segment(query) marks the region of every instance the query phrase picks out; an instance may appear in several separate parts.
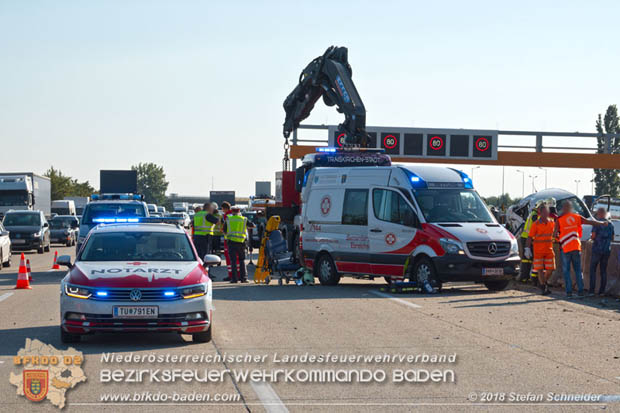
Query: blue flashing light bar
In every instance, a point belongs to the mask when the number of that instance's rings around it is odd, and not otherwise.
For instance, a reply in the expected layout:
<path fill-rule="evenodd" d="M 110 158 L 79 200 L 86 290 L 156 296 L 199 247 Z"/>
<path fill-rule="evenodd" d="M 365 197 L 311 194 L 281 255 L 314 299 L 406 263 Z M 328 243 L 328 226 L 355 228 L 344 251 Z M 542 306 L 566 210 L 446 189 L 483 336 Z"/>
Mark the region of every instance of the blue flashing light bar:
<path fill-rule="evenodd" d="M 329 147 L 320 147 L 316 148 L 317 152 L 328 153 L 333 153 L 337 152 L 337 148 Z"/>
<path fill-rule="evenodd" d="M 91 194 L 91 200 L 142 200 L 142 195 L 138 194 L 127 193 L 123 194 Z"/>
<path fill-rule="evenodd" d="M 421 189 L 428 188 L 427 182 L 416 174 L 405 168 L 402 168 L 402 169 L 408 177 L 410 181 L 413 188 L 416 189 Z"/>
<path fill-rule="evenodd" d="M 119 218 L 114 217 L 110 218 L 94 218 L 92 221 L 95 223 L 136 223 L 140 222 L 140 218 Z"/>
<path fill-rule="evenodd" d="M 106 297 L 108 296 L 108 292 L 106 291 L 97 291 L 96 294 L 98 297 Z"/>
<path fill-rule="evenodd" d="M 174 296 L 175 294 L 175 292 L 173 291 L 165 291 L 164 294 L 164 296 L 171 297 L 169 296 Z"/>
<path fill-rule="evenodd" d="M 465 173 L 459 170 L 455 169 L 452 169 L 460 175 L 465 189 L 473 189 L 473 182 L 471 178 Z"/>

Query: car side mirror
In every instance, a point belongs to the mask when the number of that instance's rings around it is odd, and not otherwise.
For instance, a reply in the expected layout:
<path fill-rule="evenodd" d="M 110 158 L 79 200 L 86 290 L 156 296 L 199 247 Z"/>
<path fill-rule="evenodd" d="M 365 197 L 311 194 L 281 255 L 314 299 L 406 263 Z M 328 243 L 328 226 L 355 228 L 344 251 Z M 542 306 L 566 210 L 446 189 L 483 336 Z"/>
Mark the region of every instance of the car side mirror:
<path fill-rule="evenodd" d="M 208 254 L 204 256 L 203 261 L 203 265 L 207 267 L 209 266 L 213 266 L 218 265 L 221 263 L 221 259 L 218 255 Z"/>
<path fill-rule="evenodd" d="M 71 261 L 71 257 L 68 255 L 62 255 L 58 257 L 56 263 L 59 265 L 61 265 L 69 268 L 70 270 L 73 266 L 73 265 Z"/>

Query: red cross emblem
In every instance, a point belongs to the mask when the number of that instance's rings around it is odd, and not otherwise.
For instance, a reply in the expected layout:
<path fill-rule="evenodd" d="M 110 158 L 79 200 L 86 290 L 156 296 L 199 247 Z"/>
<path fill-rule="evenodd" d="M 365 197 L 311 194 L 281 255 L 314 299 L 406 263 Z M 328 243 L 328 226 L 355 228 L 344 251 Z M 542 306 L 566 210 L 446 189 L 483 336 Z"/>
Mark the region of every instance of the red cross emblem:
<path fill-rule="evenodd" d="M 147 263 L 145 262 L 130 262 L 126 264 L 129 265 L 138 266 L 141 265 L 147 265 Z"/>
<path fill-rule="evenodd" d="M 390 246 L 396 243 L 397 239 L 396 235 L 392 233 L 388 233 L 387 235 L 386 233 L 385 240 L 386 244 L 390 245 Z"/>
<path fill-rule="evenodd" d="M 322 215 L 328 215 L 331 208 L 331 200 L 329 196 L 326 196 L 322 198 L 320 206 Z"/>

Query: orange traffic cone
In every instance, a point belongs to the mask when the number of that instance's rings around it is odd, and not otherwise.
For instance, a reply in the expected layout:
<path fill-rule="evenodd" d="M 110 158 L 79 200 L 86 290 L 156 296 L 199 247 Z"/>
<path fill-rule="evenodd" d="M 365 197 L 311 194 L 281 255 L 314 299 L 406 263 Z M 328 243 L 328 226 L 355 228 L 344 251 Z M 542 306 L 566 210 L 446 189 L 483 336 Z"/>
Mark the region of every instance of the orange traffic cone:
<path fill-rule="evenodd" d="M 26 262 L 26 266 L 28 274 L 28 277 L 29 281 L 32 281 L 32 275 L 30 263 L 29 259 L 27 259 Z"/>
<path fill-rule="evenodd" d="M 52 268 L 54 270 L 60 269 L 60 267 L 57 263 L 57 256 L 58 254 L 56 250 L 55 253 Z"/>
<path fill-rule="evenodd" d="M 19 270 L 18 273 L 17 283 L 15 289 L 31 289 L 28 278 L 28 271 L 25 262 L 25 257 L 23 252 L 21 255 Z"/>

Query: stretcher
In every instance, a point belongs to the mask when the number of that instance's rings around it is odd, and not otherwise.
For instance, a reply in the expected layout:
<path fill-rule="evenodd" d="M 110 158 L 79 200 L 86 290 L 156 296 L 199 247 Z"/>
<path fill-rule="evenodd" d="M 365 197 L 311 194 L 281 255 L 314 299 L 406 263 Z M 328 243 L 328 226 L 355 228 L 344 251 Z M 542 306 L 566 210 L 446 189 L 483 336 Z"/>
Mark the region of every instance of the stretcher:
<path fill-rule="evenodd" d="M 294 272 L 299 269 L 299 265 L 294 259 L 293 255 L 287 248 L 287 244 L 279 229 L 280 217 L 276 215 L 269 218 L 262 237 L 254 277 L 254 282 L 258 284 L 268 284 L 276 273 L 279 277 L 279 284 L 281 285 L 284 279 L 288 283 L 292 277 L 289 273 Z"/>

